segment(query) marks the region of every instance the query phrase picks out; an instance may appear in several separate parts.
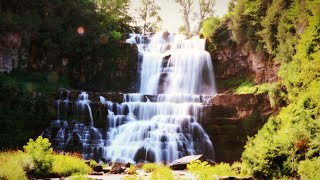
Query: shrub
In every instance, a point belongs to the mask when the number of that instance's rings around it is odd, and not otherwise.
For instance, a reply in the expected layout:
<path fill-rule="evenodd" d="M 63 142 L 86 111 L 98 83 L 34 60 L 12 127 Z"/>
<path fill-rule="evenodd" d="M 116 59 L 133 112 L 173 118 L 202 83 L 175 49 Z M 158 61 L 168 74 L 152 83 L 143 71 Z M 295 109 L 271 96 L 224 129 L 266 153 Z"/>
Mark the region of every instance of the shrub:
<path fill-rule="evenodd" d="M 320 157 L 318 157 L 310 160 L 309 159 L 301 162 L 300 163 L 298 167 L 298 174 L 299 174 L 301 179 L 304 179 L 315 180 L 319 179 L 320 175 Z"/>
<path fill-rule="evenodd" d="M 44 138 L 40 136 L 34 141 L 33 139 L 29 139 L 29 142 L 24 147 L 24 151 L 28 154 L 29 154 L 35 166 L 35 176 L 40 176 L 42 177 L 47 175 L 51 173 L 53 158 L 52 154 L 53 150 L 50 146 L 51 146 L 51 144 L 47 138 Z"/>
<path fill-rule="evenodd" d="M 52 171 L 62 176 L 68 176 L 76 174 L 86 174 L 90 172 L 91 170 L 91 169 L 83 160 L 78 157 L 67 155 L 53 155 L 53 159 L 54 158 Z"/>
<path fill-rule="evenodd" d="M 135 166 L 131 164 L 129 170 L 128 169 L 128 174 L 134 174 L 132 175 L 136 174 L 136 170 Z"/>
<path fill-rule="evenodd" d="M 150 179 L 155 180 L 174 180 L 174 177 L 172 172 L 170 168 L 169 167 L 161 166 L 157 166 L 159 167 L 155 169 L 152 173 L 150 177 Z"/>
<path fill-rule="evenodd" d="M 146 163 L 148 164 L 144 164 L 142 168 L 146 173 L 149 173 L 154 171 L 160 167 L 160 166 L 154 163 Z"/>
<path fill-rule="evenodd" d="M 15 180 L 19 179 L 20 180 L 27 180 L 26 172 L 24 171 L 27 171 L 33 168 L 33 164 L 30 158 L 27 154 L 20 151 L 12 151 L 8 152 L 1 152 L 0 155 L 0 179 Z"/>
<path fill-rule="evenodd" d="M 98 165 L 98 163 L 94 160 L 91 159 L 89 162 L 90 167 L 94 167 Z"/>
<path fill-rule="evenodd" d="M 255 85 L 251 80 L 247 80 L 243 82 L 237 88 L 233 89 L 233 92 L 236 94 L 260 94 L 268 92 L 271 90 L 272 86 L 271 84 L 267 83 Z"/>
<path fill-rule="evenodd" d="M 238 162 L 236 162 L 231 166 L 227 163 L 221 163 L 217 165 L 213 166 L 211 166 L 206 162 L 202 162 L 198 160 L 196 160 L 187 165 L 187 167 L 188 171 L 196 176 L 196 178 L 200 180 L 204 180 L 218 178 L 217 176 L 247 176 L 246 169 L 242 163 Z"/>
<path fill-rule="evenodd" d="M 206 162 L 202 162 L 198 160 L 196 160 L 187 165 L 187 168 L 190 173 L 194 174 L 197 179 L 201 180 L 212 179 L 214 176 L 214 174 L 210 165 Z"/>

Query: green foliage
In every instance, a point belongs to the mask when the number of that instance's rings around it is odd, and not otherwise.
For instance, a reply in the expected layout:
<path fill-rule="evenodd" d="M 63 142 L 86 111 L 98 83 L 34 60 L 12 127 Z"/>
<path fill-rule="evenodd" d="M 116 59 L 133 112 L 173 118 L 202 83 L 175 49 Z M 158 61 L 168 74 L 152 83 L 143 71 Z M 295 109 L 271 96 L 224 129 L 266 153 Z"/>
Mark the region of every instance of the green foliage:
<path fill-rule="evenodd" d="M 223 80 L 217 82 L 217 87 L 220 89 L 233 89 L 238 87 L 243 83 L 248 81 L 250 80 L 246 77 L 240 76 L 236 77 L 230 78 L 229 79 Z M 217 69 L 221 68 L 222 69 L 224 68 L 219 66 L 218 65 Z"/>
<path fill-rule="evenodd" d="M 309 159 L 301 162 L 298 167 L 298 174 L 300 175 L 301 179 L 315 180 L 319 179 L 320 175 L 320 158 L 318 157 L 310 160 Z"/>
<path fill-rule="evenodd" d="M 73 175 L 75 176 L 71 176 L 67 179 L 72 180 L 89 180 L 91 179 L 81 175 Z"/>
<path fill-rule="evenodd" d="M 1 152 L 0 155 L 0 179 L 15 180 L 19 179 L 20 180 L 26 180 L 28 179 L 25 171 L 29 171 L 35 168 L 32 161 L 29 155 L 20 151 L 10 151 L 8 152 Z"/>
<path fill-rule="evenodd" d="M 131 163 L 129 170 L 128 169 L 128 174 L 130 174 L 135 175 L 136 173 L 136 169 L 135 165 L 132 165 Z"/>
<path fill-rule="evenodd" d="M 210 17 L 204 21 L 203 26 L 203 33 L 204 37 L 209 38 L 213 37 L 213 36 L 219 27 L 219 26 L 221 22 L 222 21 L 218 18 L 214 16 L 212 16 Z"/>
<path fill-rule="evenodd" d="M 150 177 L 150 179 L 155 180 L 174 180 L 174 177 L 172 171 L 169 167 L 163 166 L 157 166 L 159 167 L 155 169 L 152 173 Z"/>
<path fill-rule="evenodd" d="M 80 158 L 75 156 L 67 155 L 69 156 L 59 155 L 53 155 L 53 160 L 54 158 L 52 170 L 54 174 L 55 173 L 56 173 L 62 176 L 68 176 L 78 174 L 88 174 L 91 170 L 91 168 Z"/>
<path fill-rule="evenodd" d="M 55 94 L 58 88 L 69 88 L 69 83 L 64 79 L 66 78 L 60 76 L 58 80 L 53 82 L 48 80 L 48 75 L 35 72 L 13 72 L 9 74 L 0 74 L 0 124 L 2 128 L 0 130 L 0 149 L 21 147 L 29 140 L 25 137 L 36 137 L 49 125 L 50 121 L 56 114 L 48 106 L 48 102 L 52 101 L 52 98 Z"/>
<path fill-rule="evenodd" d="M 31 139 L 29 141 L 24 147 L 25 152 L 20 151 L 16 151 L 0 152 L 0 179 L 16 180 L 17 179 L 27 179 L 27 174 L 29 178 L 30 177 L 40 177 L 44 178 L 49 177 L 53 173 L 60 176 L 68 176 L 78 174 L 88 174 L 92 169 L 79 157 L 75 155 L 58 155 L 52 154 L 52 148 L 49 146 L 51 145 L 48 139 L 39 136 L 35 141 Z"/>
<path fill-rule="evenodd" d="M 215 179 L 219 179 L 219 176 L 234 176 L 243 177 L 248 175 L 244 166 L 244 165 L 239 162 L 235 162 L 231 167 L 230 164 L 226 163 L 221 163 L 217 165 L 213 166 L 211 166 L 206 162 L 202 162 L 198 160 L 196 160 L 187 165 L 187 168 L 190 173 L 194 174 L 197 179 L 202 180 Z"/>
<path fill-rule="evenodd" d="M 230 28 L 232 31 L 233 37 L 238 44 L 246 44 L 250 50 L 255 50 L 260 51 L 263 49 L 263 45 L 260 43 L 261 39 L 257 32 L 262 30 L 263 28 L 261 24 L 263 18 L 266 14 L 266 10 L 269 5 L 272 1 L 270 0 L 238 0 L 236 6 L 234 7 L 234 11 L 230 16 L 232 22 Z"/>
<path fill-rule="evenodd" d="M 208 50 L 213 53 L 215 53 L 219 50 L 221 50 L 227 46 L 231 47 L 235 44 L 233 40 L 233 39 L 230 38 L 230 31 L 228 28 L 228 19 L 226 18 L 218 18 L 214 16 L 210 17 L 204 21 L 202 30 L 203 32 L 204 37 L 206 37 L 209 41 L 209 43 L 207 43 Z"/>
<path fill-rule="evenodd" d="M 24 151 L 29 154 L 35 166 L 35 175 L 38 176 L 42 177 L 46 175 L 51 173 L 52 165 L 52 164 L 54 160 L 52 156 L 53 149 L 51 148 L 51 144 L 47 138 L 44 138 L 40 136 L 34 141 L 33 139 L 29 139 L 29 142 L 24 147 Z"/>
<path fill-rule="evenodd" d="M 260 84 L 256 85 L 251 81 L 247 79 L 247 80 L 241 83 L 238 88 L 233 89 L 233 93 L 238 94 L 260 94 L 269 92 L 272 87 L 271 87 L 272 85 L 268 83 Z"/>
<path fill-rule="evenodd" d="M 98 164 L 95 160 L 91 159 L 89 162 L 90 167 L 94 167 L 98 165 Z"/>
<path fill-rule="evenodd" d="M 146 173 L 149 173 L 155 171 L 158 167 L 159 169 L 160 165 L 153 163 L 147 163 L 143 165 L 142 168 Z"/>
<path fill-rule="evenodd" d="M 159 24 L 163 21 L 162 20 L 159 14 L 160 8 L 160 7 L 155 0 L 140 0 L 140 6 L 138 10 L 139 12 L 139 18 L 142 23 L 143 21 L 142 29 L 142 33 L 151 32 L 155 32 L 155 31 L 160 29 L 160 26 L 157 24 Z"/>
<path fill-rule="evenodd" d="M 207 162 L 202 162 L 198 160 L 196 160 L 187 165 L 187 168 L 189 172 L 195 175 L 197 179 L 202 180 L 213 179 L 215 174 L 214 174 L 212 169 L 210 165 L 209 166 Z"/>

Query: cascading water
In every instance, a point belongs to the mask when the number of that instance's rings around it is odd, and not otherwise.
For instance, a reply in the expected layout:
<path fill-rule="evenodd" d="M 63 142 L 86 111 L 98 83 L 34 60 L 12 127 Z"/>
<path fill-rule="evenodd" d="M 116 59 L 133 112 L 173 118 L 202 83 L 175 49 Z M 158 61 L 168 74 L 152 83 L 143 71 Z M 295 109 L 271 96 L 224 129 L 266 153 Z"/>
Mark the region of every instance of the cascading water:
<path fill-rule="evenodd" d="M 152 36 L 133 35 L 127 42 L 137 44 L 140 53 L 143 58 L 141 63 L 140 82 L 140 93 L 123 94 L 123 103 L 114 103 L 101 96 L 99 98 L 100 104 L 104 105 L 107 110 L 106 117 L 107 121 L 105 130 L 95 128 L 88 94 L 84 92 L 80 93 L 76 105 L 76 113 L 87 111 L 91 126 L 89 127 L 77 122 L 70 123 L 58 120 L 53 122 L 52 126 L 43 133 L 52 138 L 57 140 L 57 145 L 63 150 L 71 142 L 77 141 L 82 148 L 85 158 L 92 158 L 115 162 L 130 162 L 134 163 L 143 161 L 158 162 L 171 162 L 185 155 L 204 154 L 209 158 L 214 159 L 213 146 L 208 136 L 197 121 L 201 115 L 201 108 L 207 97 L 217 94 L 215 90 L 213 69 L 209 53 L 205 51 L 205 40 L 197 38 L 186 40 L 183 36 L 160 33 Z M 70 102 L 67 100 L 57 100 L 58 104 L 64 102 Z"/>

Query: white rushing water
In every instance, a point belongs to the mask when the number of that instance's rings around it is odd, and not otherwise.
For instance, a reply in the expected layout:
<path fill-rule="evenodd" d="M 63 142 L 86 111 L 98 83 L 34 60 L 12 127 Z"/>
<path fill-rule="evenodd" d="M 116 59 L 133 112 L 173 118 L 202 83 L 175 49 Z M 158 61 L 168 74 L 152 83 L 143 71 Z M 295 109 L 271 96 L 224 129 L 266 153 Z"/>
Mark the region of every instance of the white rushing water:
<path fill-rule="evenodd" d="M 176 36 L 166 33 L 159 33 L 152 36 L 133 36 L 127 41 L 137 44 L 139 49 L 143 56 L 141 68 L 141 72 L 140 93 L 130 94 L 124 96 L 124 101 L 117 110 L 117 115 L 113 111 L 112 102 L 107 102 L 109 109 L 108 145 L 105 149 L 105 157 L 113 161 L 137 162 L 140 161 L 160 161 L 171 162 L 183 156 L 188 155 L 204 153 L 211 158 L 213 157 L 213 147 L 209 138 L 197 121 L 201 113 L 201 95 L 216 95 L 214 79 L 213 68 L 210 55 L 205 49 L 205 39 L 194 38 L 187 40 L 182 36 Z M 147 96 L 143 96 L 143 94 L 156 95 L 155 101 L 150 101 Z M 123 115 L 124 107 L 128 108 L 128 115 Z"/>
<path fill-rule="evenodd" d="M 76 142 L 83 149 L 84 157 L 114 162 L 130 162 L 134 163 L 147 161 L 152 162 L 171 162 L 183 156 L 189 155 L 202 154 L 209 158 L 214 159 L 213 145 L 206 133 L 198 122 L 202 112 L 202 104 L 207 101 L 207 97 L 211 97 L 216 94 L 213 69 L 210 55 L 205 49 L 205 40 L 194 37 L 187 40 L 184 36 L 165 33 L 158 33 L 154 35 L 133 35 L 127 42 L 137 44 L 142 60 L 140 70 L 140 93 L 123 94 L 123 103 L 117 103 L 109 101 L 100 95 L 99 100 L 107 109 L 106 126 L 104 130 L 95 128 L 90 103 L 90 96 L 85 92 L 80 93 L 76 102 L 76 114 L 87 114 L 91 127 L 76 122 L 70 123 L 58 120 L 53 122 L 51 129 L 46 131 L 47 135 L 56 137 L 58 149 L 66 149 L 68 145 Z M 61 102 L 67 103 L 63 106 L 68 108 L 68 97 L 64 100 L 57 100 L 57 107 L 61 109 Z M 58 109 L 58 119 L 61 113 Z"/>

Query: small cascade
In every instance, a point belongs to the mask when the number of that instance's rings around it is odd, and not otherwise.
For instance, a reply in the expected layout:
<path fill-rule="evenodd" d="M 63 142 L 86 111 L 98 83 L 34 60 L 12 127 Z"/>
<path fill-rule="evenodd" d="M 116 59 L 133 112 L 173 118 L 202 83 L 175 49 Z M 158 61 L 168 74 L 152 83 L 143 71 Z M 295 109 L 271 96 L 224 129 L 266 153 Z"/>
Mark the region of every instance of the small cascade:
<path fill-rule="evenodd" d="M 86 92 L 81 92 L 81 94 L 79 94 L 79 95 L 77 103 L 77 107 L 80 108 L 80 113 L 83 114 L 84 114 L 86 108 L 87 109 L 89 114 L 91 125 L 93 128 L 94 126 L 94 124 L 92 114 L 91 108 L 89 104 L 90 103 L 89 96 Z"/>
<path fill-rule="evenodd" d="M 142 60 L 140 64 L 140 93 L 122 94 L 122 102 L 116 101 L 112 97 L 100 95 L 93 100 L 89 93 L 85 92 L 78 93 L 77 99 L 69 100 L 69 95 L 61 95 L 56 102 L 58 110 L 58 120 L 54 121 L 49 128 L 44 131 L 44 135 L 54 141 L 54 146 L 59 150 L 67 150 L 71 147 L 78 148 L 82 151 L 85 158 L 93 158 L 99 161 L 112 162 L 129 162 L 133 163 L 144 162 L 164 162 L 168 163 L 187 155 L 203 154 L 210 159 L 214 159 L 214 152 L 212 143 L 204 130 L 198 122 L 201 118 L 203 105 L 207 103 L 210 98 L 216 94 L 212 62 L 209 54 L 205 49 L 205 40 L 197 38 L 187 39 L 183 36 L 170 34 L 165 32 L 152 35 L 132 35 L 126 42 L 137 44 Z M 61 116 L 61 108 L 71 108 L 74 112 L 73 118 Z M 104 119 L 102 123 L 95 118 L 97 114 Z"/>

